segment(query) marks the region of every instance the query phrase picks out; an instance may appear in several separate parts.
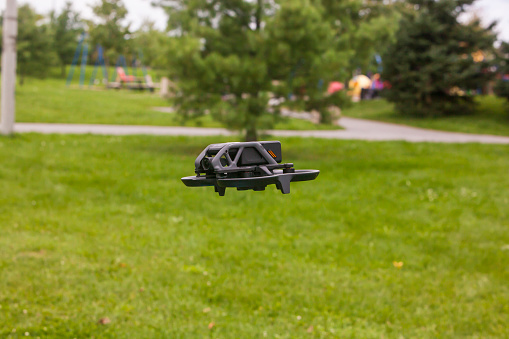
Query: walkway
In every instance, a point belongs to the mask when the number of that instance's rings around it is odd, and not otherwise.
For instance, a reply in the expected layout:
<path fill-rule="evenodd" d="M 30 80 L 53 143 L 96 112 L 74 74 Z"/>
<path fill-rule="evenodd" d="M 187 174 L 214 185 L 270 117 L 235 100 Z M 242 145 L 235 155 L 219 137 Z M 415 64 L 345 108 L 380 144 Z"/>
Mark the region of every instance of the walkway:
<path fill-rule="evenodd" d="M 346 130 L 321 130 L 303 131 L 277 130 L 269 131 L 269 135 L 287 137 L 291 136 L 336 139 L 348 139 L 378 141 L 400 140 L 412 142 L 475 143 L 500 144 L 509 144 L 509 137 L 448 132 L 424 129 L 380 122 L 343 117 L 339 122 Z M 221 128 L 173 127 L 150 126 L 114 125 L 57 124 L 33 123 L 16 123 L 14 132 L 21 133 L 33 132 L 42 133 L 73 134 L 131 135 L 143 134 L 150 135 L 179 135 L 196 136 L 235 135 L 235 133 Z"/>

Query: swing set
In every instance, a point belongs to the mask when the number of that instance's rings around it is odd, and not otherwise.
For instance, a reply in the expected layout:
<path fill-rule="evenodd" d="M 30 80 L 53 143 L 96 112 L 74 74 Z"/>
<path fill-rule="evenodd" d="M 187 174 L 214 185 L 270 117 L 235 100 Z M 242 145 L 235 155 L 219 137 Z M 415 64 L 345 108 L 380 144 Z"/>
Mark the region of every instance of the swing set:
<path fill-rule="evenodd" d="M 133 55 L 131 66 L 133 74 L 129 74 L 129 70 L 126 59 L 122 54 L 117 59 L 114 71 L 110 81 L 104 58 L 104 50 L 101 45 L 97 45 L 95 50 L 97 55 L 92 74 L 87 88 L 91 88 L 96 82 L 98 68 L 101 67 L 103 75 L 102 81 L 108 88 L 119 89 L 124 88 L 138 90 L 148 90 L 154 92 L 155 86 L 151 77 L 147 72 L 146 68 L 142 63 L 143 54 L 140 50 L 137 57 Z M 66 86 L 69 87 L 72 81 L 77 64 L 81 55 L 80 65 L 79 84 L 80 88 L 84 88 L 86 68 L 88 58 L 89 46 L 87 39 L 89 34 L 81 33 L 78 43 L 67 79 Z M 142 76 L 138 77 L 138 68 L 141 68 Z"/>

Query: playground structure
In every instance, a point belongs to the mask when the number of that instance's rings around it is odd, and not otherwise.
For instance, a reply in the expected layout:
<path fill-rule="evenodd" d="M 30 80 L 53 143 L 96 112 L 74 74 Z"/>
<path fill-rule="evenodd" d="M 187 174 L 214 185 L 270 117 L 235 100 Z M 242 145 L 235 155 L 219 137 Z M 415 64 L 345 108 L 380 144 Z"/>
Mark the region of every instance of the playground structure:
<path fill-rule="evenodd" d="M 146 68 L 141 62 L 143 56 L 140 50 L 138 57 L 134 56 L 131 63 L 132 69 L 132 74 L 129 74 L 129 70 L 126 59 L 122 54 L 118 58 L 111 79 L 109 79 L 108 72 L 104 57 L 104 50 L 102 46 L 97 45 L 95 51 L 97 55 L 96 59 L 88 87 L 91 88 L 96 82 L 98 68 L 101 67 L 103 75 L 102 83 L 108 88 L 119 89 L 124 88 L 138 90 L 148 90 L 153 92 L 156 86 L 148 73 Z M 80 61 L 79 87 L 84 88 L 87 60 L 88 62 L 89 46 L 87 39 L 88 33 L 82 33 L 79 39 L 78 43 L 69 72 L 66 83 L 67 88 L 71 84 L 78 61 Z M 138 68 L 141 68 L 142 76 L 138 77 Z"/>

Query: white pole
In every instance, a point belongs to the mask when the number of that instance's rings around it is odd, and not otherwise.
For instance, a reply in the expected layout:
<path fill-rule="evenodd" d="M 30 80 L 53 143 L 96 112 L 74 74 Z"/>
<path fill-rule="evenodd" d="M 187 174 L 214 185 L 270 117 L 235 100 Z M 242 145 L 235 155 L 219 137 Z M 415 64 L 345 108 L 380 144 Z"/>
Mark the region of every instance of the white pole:
<path fill-rule="evenodd" d="M 3 42 L 1 72 L 1 102 L 0 133 L 6 135 L 12 134 L 15 120 L 15 93 L 16 71 L 16 52 L 17 28 L 17 7 L 16 0 L 6 0 L 6 8 L 3 19 Z"/>

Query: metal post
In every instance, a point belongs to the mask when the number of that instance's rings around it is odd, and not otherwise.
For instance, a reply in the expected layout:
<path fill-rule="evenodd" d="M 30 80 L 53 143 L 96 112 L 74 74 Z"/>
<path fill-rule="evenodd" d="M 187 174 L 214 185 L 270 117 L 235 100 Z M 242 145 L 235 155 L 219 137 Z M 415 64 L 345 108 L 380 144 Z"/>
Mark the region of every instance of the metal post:
<path fill-rule="evenodd" d="M 140 60 L 140 64 L 142 69 L 143 76 L 146 80 L 148 74 L 146 68 L 143 63 L 143 54 L 140 48 L 139 53 L 139 57 L 138 59 Z"/>
<path fill-rule="evenodd" d="M 91 78 L 90 77 L 89 88 L 94 84 L 96 75 L 97 73 L 97 69 L 99 65 L 100 61 L 100 48 L 101 48 L 98 44 L 96 49 L 98 53 L 94 67 Z"/>
<path fill-rule="evenodd" d="M 104 52 L 102 46 L 99 46 L 99 50 L 100 64 L 102 66 L 103 74 L 103 80 L 106 80 L 107 83 L 109 78 L 107 69 L 104 58 Z"/>
<path fill-rule="evenodd" d="M 16 51 L 17 29 L 17 7 L 16 0 L 6 0 L 6 8 L 3 20 L 3 37 L 2 60 L 1 85 L 1 107 L 0 130 L 0 134 L 9 135 L 13 133 L 15 117 L 15 93 L 16 71 Z"/>
<path fill-rule="evenodd" d="M 78 45 L 75 51 L 71 66 L 66 83 L 66 87 L 70 85 L 73 77 L 75 67 L 78 61 L 80 54 L 82 46 L 82 44 L 85 39 L 85 32 L 83 32 L 80 36 L 78 43 Z"/>
<path fill-rule="evenodd" d="M 134 54 L 132 60 L 131 64 L 133 73 L 133 74 L 136 78 L 137 74 L 136 59 L 136 57 Z"/>
<path fill-rule="evenodd" d="M 79 85 L 82 89 L 84 82 L 86 70 L 86 66 L 88 55 L 88 43 L 85 42 L 83 49 L 83 52 L 81 62 L 80 76 L 80 80 Z"/>

